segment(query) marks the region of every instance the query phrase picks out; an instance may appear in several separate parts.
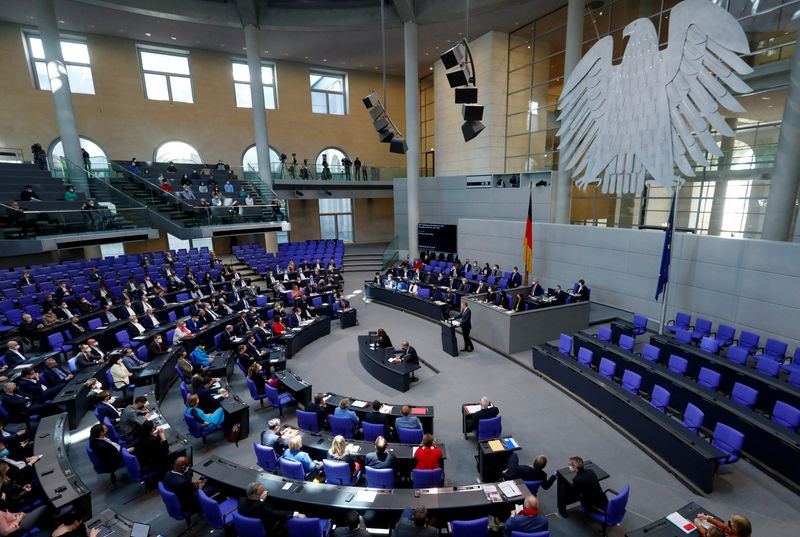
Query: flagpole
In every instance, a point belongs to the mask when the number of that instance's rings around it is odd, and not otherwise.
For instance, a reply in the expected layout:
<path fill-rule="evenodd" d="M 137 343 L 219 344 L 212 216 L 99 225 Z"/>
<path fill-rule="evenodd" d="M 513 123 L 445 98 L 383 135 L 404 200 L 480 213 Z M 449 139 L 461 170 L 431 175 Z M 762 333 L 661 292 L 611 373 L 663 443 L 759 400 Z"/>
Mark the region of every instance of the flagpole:
<path fill-rule="evenodd" d="M 670 287 L 670 280 L 669 276 L 671 269 L 671 252 L 670 254 L 670 262 L 667 268 L 667 278 L 662 295 L 662 303 L 659 327 L 659 335 L 663 335 L 666 318 L 668 295 Z M 675 221 L 677 218 L 678 186 L 676 184 L 673 200 L 672 212 L 674 216 L 673 220 L 672 239 L 670 247 L 674 244 L 675 232 Z"/>

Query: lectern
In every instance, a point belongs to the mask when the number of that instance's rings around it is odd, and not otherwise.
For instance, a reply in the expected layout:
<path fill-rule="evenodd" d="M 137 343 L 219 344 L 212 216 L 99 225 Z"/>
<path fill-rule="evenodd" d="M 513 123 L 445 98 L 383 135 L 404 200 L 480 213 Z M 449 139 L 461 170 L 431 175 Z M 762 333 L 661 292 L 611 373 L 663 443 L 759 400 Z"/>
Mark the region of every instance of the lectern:
<path fill-rule="evenodd" d="M 455 327 L 452 322 L 440 322 L 441 328 L 442 347 L 443 351 L 452 356 L 457 357 L 459 354 L 458 345 L 456 335 Z"/>

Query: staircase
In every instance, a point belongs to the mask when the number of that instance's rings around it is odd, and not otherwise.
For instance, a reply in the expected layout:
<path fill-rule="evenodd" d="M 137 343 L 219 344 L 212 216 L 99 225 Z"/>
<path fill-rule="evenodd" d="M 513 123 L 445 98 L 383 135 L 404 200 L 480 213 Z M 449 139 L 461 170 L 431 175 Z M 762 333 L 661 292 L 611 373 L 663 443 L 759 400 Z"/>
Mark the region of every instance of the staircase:
<path fill-rule="evenodd" d="M 149 209 L 157 212 L 165 218 L 170 220 L 183 227 L 195 227 L 197 224 L 194 214 L 184 212 L 173 204 L 168 202 L 151 189 L 147 188 L 141 183 L 122 176 L 114 176 L 109 181 L 112 186 L 130 197 L 138 200 L 145 204 Z"/>
<path fill-rule="evenodd" d="M 375 243 L 373 244 L 361 244 L 347 245 L 343 258 L 342 268 L 343 272 L 369 272 L 382 271 L 384 262 L 383 255 L 387 243 Z"/>
<path fill-rule="evenodd" d="M 243 279 L 251 279 L 251 285 L 258 286 L 263 290 L 266 289 L 266 281 L 255 270 L 251 269 L 249 265 L 239 260 L 236 256 L 230 255 L 219 256 L 225 265 L 230 265 L 233 270 L 239 272 Z"/>

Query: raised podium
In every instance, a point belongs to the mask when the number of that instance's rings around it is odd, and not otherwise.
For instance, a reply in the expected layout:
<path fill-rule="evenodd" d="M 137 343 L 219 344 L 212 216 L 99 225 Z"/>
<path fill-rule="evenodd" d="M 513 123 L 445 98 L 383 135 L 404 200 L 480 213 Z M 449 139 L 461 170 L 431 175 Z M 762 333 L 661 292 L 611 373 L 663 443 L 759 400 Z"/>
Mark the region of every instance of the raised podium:
<path fill-rule="evenodd" d="M 354 308 L 349 308 L 349 309 L 341 311 L 340 324 L 342 329 L 358 325 L 357 324 L 357 310 Z"/>
<path fill-rule="evenodd" d="M 441 328 L 442 347 L 443 351 L 452 356 L 457 357 L 459 353 L 458 345 L 456 336 L 455 325 L 451 322 L 440 322 Z"/>

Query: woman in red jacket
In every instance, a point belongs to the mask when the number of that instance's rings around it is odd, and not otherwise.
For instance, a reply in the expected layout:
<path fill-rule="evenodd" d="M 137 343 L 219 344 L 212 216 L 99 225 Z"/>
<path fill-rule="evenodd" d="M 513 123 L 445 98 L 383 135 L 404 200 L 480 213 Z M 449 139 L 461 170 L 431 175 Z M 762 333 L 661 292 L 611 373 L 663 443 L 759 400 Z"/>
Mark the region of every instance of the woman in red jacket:
<path fill-rule="evenodd" d="M 426 433 L 419 447 L 414 454 L 414 457 L 416 461 L 416 469 L 423 470 L 431 470 L 440 468 L 442 456 L 443 456 L 441 450 L 437 447 L 433 435 Z"/>

